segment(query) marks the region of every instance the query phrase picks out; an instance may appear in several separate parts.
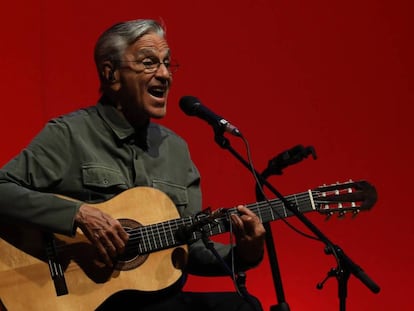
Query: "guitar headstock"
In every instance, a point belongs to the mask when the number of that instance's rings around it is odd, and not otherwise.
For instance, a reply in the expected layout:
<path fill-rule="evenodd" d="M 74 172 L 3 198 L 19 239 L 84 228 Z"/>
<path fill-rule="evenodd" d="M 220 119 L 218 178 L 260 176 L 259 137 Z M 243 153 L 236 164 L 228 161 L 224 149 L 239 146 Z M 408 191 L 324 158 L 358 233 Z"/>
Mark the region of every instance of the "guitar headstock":
<path fill-rule="evenodd" d="M 350 181 L 348 182 L 321 186 L 313 190 L 312 190 L 314 202 L 318 212 L 330 216 L 337 213 L 339 216 L 343 216 L 347 213 L 351 213 L 356 216 L 361 211 L 368 210 L 373 207 L 377 200 L 377 193 L 375 187 L 370 184 L 366 181 Z"/>

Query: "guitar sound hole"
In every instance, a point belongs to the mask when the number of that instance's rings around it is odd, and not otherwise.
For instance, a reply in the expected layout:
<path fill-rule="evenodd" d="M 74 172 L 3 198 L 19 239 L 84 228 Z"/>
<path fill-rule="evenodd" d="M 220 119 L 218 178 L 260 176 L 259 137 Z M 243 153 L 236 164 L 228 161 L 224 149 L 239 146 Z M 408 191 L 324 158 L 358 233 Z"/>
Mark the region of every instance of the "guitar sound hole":
<path fill-rule="evenodd" d="M 115 269 L 125 271 L 134 269 L 140 266 L 148 258 L 149 254 L 139 254 L 139 250 L 138 245 L 139 245 L 139 241 L 138 237 L 131 237 L 126 246 L 124 253 L 120 256 L 119 256 L 117 261 L 115 265 Z M 143 226 L 138 222 L 131 219 L 118 219 L 125 230 L 130 232 L 134 229 Z"/>

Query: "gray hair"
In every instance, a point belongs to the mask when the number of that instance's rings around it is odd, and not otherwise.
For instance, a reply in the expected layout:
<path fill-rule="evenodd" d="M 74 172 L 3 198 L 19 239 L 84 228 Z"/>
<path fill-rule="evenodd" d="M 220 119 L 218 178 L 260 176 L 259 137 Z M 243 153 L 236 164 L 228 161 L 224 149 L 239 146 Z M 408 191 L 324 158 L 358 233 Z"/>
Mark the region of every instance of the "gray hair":
<path fill-rule="evenodd" d="M 102 65 L 104 61 L 111 61 L 115 68 L 119 66 L 119 61 L 123 55 L 126 48 L 138 40 L 144 35 L 150 33 L 155 33 L 165 38 L 165 30 L 163 26 L 155 20 L 145 19 L 137 19 L 118 23 L 106 30 L 99 38 L 95 46 L 94 57 L 99 76 L 102 80 Z"/>

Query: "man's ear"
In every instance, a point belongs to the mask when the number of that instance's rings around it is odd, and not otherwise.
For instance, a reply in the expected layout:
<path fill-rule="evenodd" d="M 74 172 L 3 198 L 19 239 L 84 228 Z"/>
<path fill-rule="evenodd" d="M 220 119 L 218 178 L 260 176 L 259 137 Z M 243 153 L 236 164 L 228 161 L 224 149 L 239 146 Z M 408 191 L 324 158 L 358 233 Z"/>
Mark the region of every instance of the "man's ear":
<path fill-rule="evenodd" d="M 101 75 L 103 79 L 104 80 L 109 83 L 113 83 L 117 81 L 116 72 L 113 65 L 110 61 L 105 61 L 102 66 Z"/>

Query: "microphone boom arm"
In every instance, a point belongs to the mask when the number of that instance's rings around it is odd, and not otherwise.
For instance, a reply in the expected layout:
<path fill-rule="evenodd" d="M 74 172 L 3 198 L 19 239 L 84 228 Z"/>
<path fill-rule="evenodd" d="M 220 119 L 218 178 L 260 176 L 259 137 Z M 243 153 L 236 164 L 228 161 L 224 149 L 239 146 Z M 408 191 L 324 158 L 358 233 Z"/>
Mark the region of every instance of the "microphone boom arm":
<path fill-rule="evenodd" d="M 380 287 L 356 264 L 348 257 L 340 247 L 329 240 L 327 236 L 322 233 L 310 220 L 293 205 L 260 174 L 250 167 L 249 163 L 231 147 L 229 140 L 224 136 L 222 132 L 215 130 L 215 141 L 221 148 L 226 149 L 250 171 L 254 173 L 258 178 L 260 183 L 265 186 L 279 198 L 286 208 L 290 211 L 322 242 L 326 245 L 325 249 L 330 250 L 325 253 L 334 255 L 340 268 L 335 275 L 338 282 L 338 294 L 340 305 L 340 311 L 345 311 L 346 309 L 347 283 L 350 275 L 352 274 L 374 293 L 378 293 L 380 291 Z M 284 309 L 278 309 L 279 310 L 290 310 L 288 306 L 283 300 L 280 306 Z M 272 311 L 277 309 L 272 308 L 271 309 Z M 282 299 L 284 298 L 282 294 Z"/>

